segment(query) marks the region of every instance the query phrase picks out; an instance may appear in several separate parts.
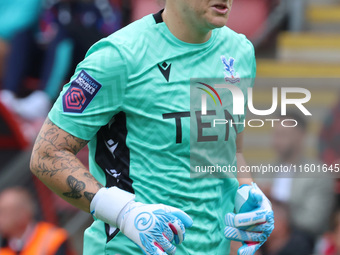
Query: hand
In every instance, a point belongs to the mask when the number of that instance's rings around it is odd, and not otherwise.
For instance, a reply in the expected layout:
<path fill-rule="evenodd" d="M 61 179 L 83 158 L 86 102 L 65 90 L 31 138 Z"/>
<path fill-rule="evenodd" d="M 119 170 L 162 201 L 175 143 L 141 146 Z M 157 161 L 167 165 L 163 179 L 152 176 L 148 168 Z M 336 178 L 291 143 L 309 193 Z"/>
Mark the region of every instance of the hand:
<path fill-rule="evenodd" d="M 119 216 L 117 222 L 121 232 L 141 248 L 146 255 L 156 255 L 175 254 L 177 248 L 172 243 L 174 239 L 176 244 L 181 244 L 185 237 L 185 228 L 190 228 L 193 222 L 188 215 L 179 209 L 161 204 L 144 204 L 137 202 L 131 201 L 123 210 Z"/>
<path fill-rule="evenodd" d="M 122 233 L 139 246 L 142 251 L 147 255 L 158 255 L 175 254 L 176 248 L 172 243 L 180 244 L 184 240 L 185 232 L 185 228 L 190 228 L 193 222 L 188 215 L 179 209 L 161 204 L 145 204 L 134 201 L 135 195 L 115 187 L 110 188 L 101 188 L 92 199 L 90 206 L 91 213 L 94 217 L 120 229 Z"/>
<path fill-rule="evenodd" d="M 225 218 L 226 227 L 224 233 L 227 239 L 241 242 L 243 243 L 242 247 L 238 250 L 238 255 L 253 255 L 266 240 L 274 228 L 274 215 L 271 207 L 271 203 L 254 182 L 252 186 L 246 185 L 241 186 L 237 192 L 235 202 L 236 214 L 232 213 L 228 213 Z"/>

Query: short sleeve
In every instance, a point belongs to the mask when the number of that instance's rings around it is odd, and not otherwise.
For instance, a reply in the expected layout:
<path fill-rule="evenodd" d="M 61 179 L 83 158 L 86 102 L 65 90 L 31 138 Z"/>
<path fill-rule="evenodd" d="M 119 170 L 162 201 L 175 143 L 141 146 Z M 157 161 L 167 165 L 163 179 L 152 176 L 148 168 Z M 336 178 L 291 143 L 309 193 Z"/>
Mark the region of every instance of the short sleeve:
<path fill-rule="evenodd" d="M 123 103 L 128 74 L 125 61 L 121 53 L 114 44 L 107 39 L 103 39 L 91 47 L 83 61 L 79 63 L 74 74 L 69 83 L 64 86 L 62 91 L 52 108 L 48 116 L 52 122 L 65 131 L 75 136 L 85 140 L 91 140 L 101 127 L 107 124 L 114 115 L 122 110 Z"/>
<path fill-rule="evenodd" d="M 254 47 L 250 41 L 247 41 L 247 42 L 250 47 L 250 52 L 249 57 L 250 55 L 250 60 L 248 61 L 250 70 L 250 76 L 248 77 L 246 77 L 247 88 L 255 86 L 254 85 L 254 84 L 256 76 L 256 63 L 255 52 Z M 238 122 L 240 123 L 244 123 L 246 118 L 246 114 L 248 109 L 248 98 L 247 93 L 248 92 L 244 91 L 245 99 L 244 110 L 244 114 L 242 115 L 238 115 L 240 116 Z M 239 133 L 243 131 L 244 131 L 245 125 L 241 124 L 237 127 L 238 134 Z"/>

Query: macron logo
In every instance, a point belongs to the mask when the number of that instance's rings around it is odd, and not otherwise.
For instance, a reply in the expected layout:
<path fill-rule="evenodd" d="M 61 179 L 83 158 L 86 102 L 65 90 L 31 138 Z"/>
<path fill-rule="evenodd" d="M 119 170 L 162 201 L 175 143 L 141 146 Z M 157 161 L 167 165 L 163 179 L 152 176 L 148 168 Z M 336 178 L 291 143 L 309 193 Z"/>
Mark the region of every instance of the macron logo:
<path fill-rule="evenodd" d="M 160 71 L 164 77 L 167 81 L 168 82 L 169 82 L 169 78 L 170 74 L 171 64 L 166 64 L 168 63 L 164 62 L 160 65 L 159 63 L 158 66 L 158 67 Z"/>

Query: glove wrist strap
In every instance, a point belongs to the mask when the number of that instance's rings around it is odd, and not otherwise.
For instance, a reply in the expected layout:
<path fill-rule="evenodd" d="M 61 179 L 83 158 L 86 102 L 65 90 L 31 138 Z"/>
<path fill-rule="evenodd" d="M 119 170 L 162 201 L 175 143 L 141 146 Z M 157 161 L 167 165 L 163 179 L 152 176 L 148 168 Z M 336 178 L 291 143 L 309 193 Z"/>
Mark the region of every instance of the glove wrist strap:
<path fill-rule="evenodd" d="M 119 215 L 122 210 L 130 201 L 134 200 L 135 196 L 134 194 L 128 192 L 123 190 L 116 187 L 112 187 L 110 188 L 102 188 L 97 192 L 92 201 L 90 205 L 90 210 L 92 215 L 98 219 L 103 221 L 115 227 L 119 226 L 118 225 L 117 220 Z"/>

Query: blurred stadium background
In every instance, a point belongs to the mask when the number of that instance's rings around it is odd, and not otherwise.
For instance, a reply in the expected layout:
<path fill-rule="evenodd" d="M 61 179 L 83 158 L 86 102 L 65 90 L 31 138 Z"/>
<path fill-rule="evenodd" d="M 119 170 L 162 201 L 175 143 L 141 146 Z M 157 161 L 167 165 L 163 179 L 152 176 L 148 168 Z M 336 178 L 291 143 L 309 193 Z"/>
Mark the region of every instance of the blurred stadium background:
<path fill-rule="evenodd" d="M 56 196 L 29 173 L 29 162 L 32 144 L 49 108 L 57 96 L 64 82 L 69 79 L 76 63 L 82 59 L 88 47 L 98 39 L 143 16 L 158 11 L 164 2 L 153 0 L 26 0 L 1 0 L 0 5 L 0 185 L 0 191 L 13 186 L 22 186 L 31 191 L 39 207 L 36 219 L 50 222 L 67 229 L 74 250 L 81 255 L 83 230 L 93 221 L 90 216 L 72 207 Z M 297 155 L 296 162 L 300 162 L 332 165 L 340 162 L 340 0 L 234 0 L 231 16 L 227 25 L 236 31 L 244 34 L 255 44 L 257 60 L 257 76 L 254 92 L 254 106 L 260 109 L 269 109 L 272 103 L 272 87 L 302 87 L 311 91 L 312 98 L 306 106 L 314 116 L 303 119 L 307 129 L 283 133 L 267 124 L 260 128 L 246 128 L 244 151 L 249 165 L 289 163 L 281 161 L 284 150 L 293 150 Z M 276 213 L 277 230 L 259 254 L 267 255 L 340 254 L 340 226 L 339 205 L 340 187 L 338 179 L 339 174 L 333 173 L 318 179 L 292 177 L 295 181 L 285 181 L 259 176 L 256 180 L 273 200 Z M 87 148 L 77 155 L 87 166 Z M 258 117 L 248 114 L 248 119 Z"/>

